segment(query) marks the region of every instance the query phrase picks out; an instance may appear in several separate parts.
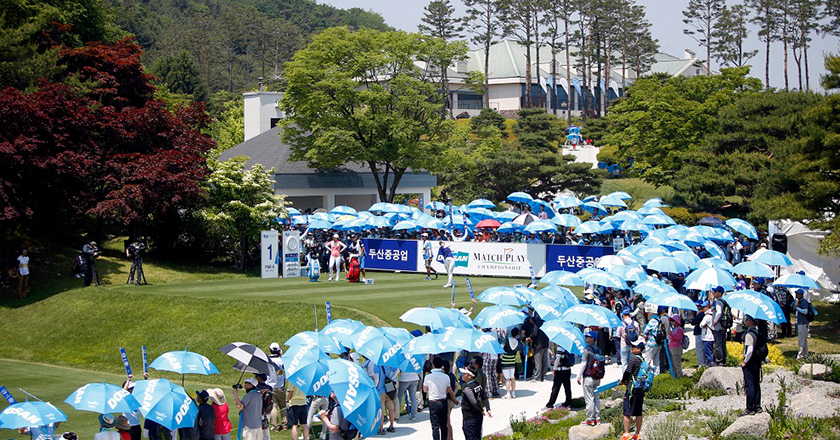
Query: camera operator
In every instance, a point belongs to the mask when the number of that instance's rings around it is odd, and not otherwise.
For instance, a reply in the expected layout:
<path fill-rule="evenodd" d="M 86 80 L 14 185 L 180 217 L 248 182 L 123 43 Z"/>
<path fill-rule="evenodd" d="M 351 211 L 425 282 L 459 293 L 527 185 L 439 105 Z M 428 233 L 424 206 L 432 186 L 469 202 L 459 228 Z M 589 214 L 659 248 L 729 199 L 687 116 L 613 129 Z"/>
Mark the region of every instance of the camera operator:
<path fill-rule="evenodd" d="M 132 284 L 135 279 L 138 286 L 141 284 L 141 278 L 145 284 L 145 275 L 143 271 L 142 262 L 147 246 L 138 238 L 135 239 L 126 249 L 126 257 L 130 257 L 132 262 L 129 276 L 126 284 Z"/>
<path fill-rule="evenodd" d="M 98 273 L 96 273 L 96 269 L 94 261 L 100 254 L 95 241 L 91 241 L 90 243 L 84 245 L 82 249 L 82 254 L 84 281 L 83 286 L 86 287 L 90 286 L 91 282 L 95 279 L 97 285 L 99 284 Z"/>

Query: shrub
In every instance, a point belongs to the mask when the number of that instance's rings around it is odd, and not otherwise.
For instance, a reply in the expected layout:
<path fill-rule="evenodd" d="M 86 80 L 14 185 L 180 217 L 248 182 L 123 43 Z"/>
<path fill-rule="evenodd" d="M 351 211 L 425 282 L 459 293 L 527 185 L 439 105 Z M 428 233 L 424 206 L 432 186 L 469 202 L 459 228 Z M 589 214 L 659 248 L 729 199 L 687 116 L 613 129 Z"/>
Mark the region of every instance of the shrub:
<path fill-rule="evenodd" d="M 653 385 L 650 391 L 646 393 L 646 397 L 653 399 L 673 399 L 684 398 L 694 385 L 694 380 L 689 377 L 674 378 L 666 374 L 661 374 L 655 377 Z"/>
<path fill-rule="evenodd" d="M 840 362 L 833 358 L 822 354 L 815 354 L 813 353 L 797 362 L 795 366 L 797 371 L 802 364 L 822 364 L 831 368 L 832 372 L 824 380 L 840 383 Z"/>
<path fill-rule="evenodd" d="M 724 431 L 736 420 L 736 416 L 730 412 L 725 412 L 721 413 L 716 413 L 705 422 L 711 433 L 711 439 L 720 439 L 720 434 Z"/>
<path fill-rule="evenodd" d="M 643 428 L 645 438 L 649 440 L 675 440 L 684 439 L 688 436 L 684 431 L 681 421 L 676 417 L 666 417 L 665 419 L 649 426 Z"/>
<path fill-rule="evenodd" d="M 738 433 L 740 434 L 736 434 L 730 435 L 724 438 L 724 440 L 765 440 L 765 438 L 763 437 L 746 434 Z"/>
<path fill-rule="evenodd" d="M 742 343 L 730 341 L 726 342 L 727 356 L 727 366 L 740 366 L 743 361 L 743 352 L 744 348 Z M 780 366 L 788 365 L 789 361 L 784 355 L 779 347 L 774 344 L 768 344 L 768 355 L 766 361 L 767 363 Z"/>
<path fill-rule="evenodd" d="M 555 408 L 547 410 L 542 415 L 546 417 L 550 420 L 559 420 L 564 418 L 569 415 L 570 411 L 565 408 Z"/>

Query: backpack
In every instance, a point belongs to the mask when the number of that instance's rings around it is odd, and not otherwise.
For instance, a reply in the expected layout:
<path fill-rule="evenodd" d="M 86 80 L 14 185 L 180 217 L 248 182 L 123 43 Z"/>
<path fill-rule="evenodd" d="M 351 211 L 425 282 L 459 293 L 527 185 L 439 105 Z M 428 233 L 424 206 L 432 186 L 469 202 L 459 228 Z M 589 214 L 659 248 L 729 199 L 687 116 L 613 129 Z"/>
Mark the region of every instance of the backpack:
<path fill-rule="evenodd" d="M 359 282 L 360 274 L 360 265 L 358 260 L 355 256 L 350 261 L 346 278 L 350 282 L 355 283 Z"/>
<path fill-rule="evenodd" d="M 765 361 L 767 357 L 769 352 L 767 344 L 765 338 L 761 338 L 757 327 L 753 327 L 748 330 L 748 333 L 753 333 L 755 338 L 755 344 L 753 354 L 751 360 L 755 360 L 761 364 Z"/>
<path fill-rule="evenodd" d="M 260 390 L 262 402 L 262 415 L 270 415 L 273 408 L 273 395 L 272 390 L 265 389 Z"/>
<path fill-rule="evenodd" d="M 806 301 L 807 306 L 806 319 L 809 323 L 813 321 L 815 318 L 815 312 L 813 307 L 811 303 Z"/>
<path fill-rule="evenodd" d="M 664 325 L 662 321 L 661 317 L 656 317 L 657 321 L 658 321 L 656 333 L 654 338 L 656 345 L 661 345 L 664 343 L 666 336 Z"/>
<path fill-rule="evenodd" d="M 683 350 L 687 350 L 689 348 L 690 342 L 688 335 L 684 333 L 681 341 L 681 345 L 683 349 Z"/>
<path fill-rule="evenodd" d="M 723 308 L 722 315 L 719 322 L 723 329 L 727 329 L 727 330 L 731 328 L 733 324 L 733 316 L 730 307 L 726 301 L 722 299 L 719 300 L 723 303 Z"/>
<path fill-rule="evenodd" d="M 593 352 L 592 355 L 593 355 L 591 360 L 585 371 L 585 376 L 591 377 L 594 380 L 599 380 L 603 378 L 605 374 L 605 368 L 604 357 Z"/>
<path fill-rule="evenodd" d="M 357 428 L 352 424 L 350 424 L 347 430 L 341 430 L 340 434 L 340 438 L 343 440 L 352 440 L 356 438 L 359 434 L 359 432 Z"/>
<path fill-rule="evenodd" d="M 624 340 L 626 345 L 630 345 L 638 339 L 638 331 L 634 321 L 629 324 L 626 324 L 624 328 Z"/>
<path fill-rule="evenodd" d="M 639 389 L 645 392 L 649 391 L 652 387 L 656 374 L 654 366 L 642 361 L 637 375 L 632 385 L 633 390 Z"/>
<path fill-rule="evenodd" d="M 82 258 L 81 254 L 74 259 L 74 260 L 71 266 L 71 273 L 73 276 L 77 276 L 83 273 L 83 265 Z"/>

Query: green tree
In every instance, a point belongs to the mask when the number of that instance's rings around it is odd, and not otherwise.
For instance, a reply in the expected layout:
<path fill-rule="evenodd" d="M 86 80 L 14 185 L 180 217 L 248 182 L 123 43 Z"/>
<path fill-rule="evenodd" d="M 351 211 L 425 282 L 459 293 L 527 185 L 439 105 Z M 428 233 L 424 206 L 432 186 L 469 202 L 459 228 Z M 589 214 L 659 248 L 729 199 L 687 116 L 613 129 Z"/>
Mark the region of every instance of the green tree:
<path fill-rule="evenodd" d="M 496 127 L 501 132 L 503 136 L 507 137 L 505 119 L 497 110 L 486 107 L 481 110 L 480 114 L 470 119 L 470 124 L 474 132 L 479 132 L 487 127 Z"/>
<path fill-rule="evenodd" d="M 791 39 L 793 46 L 793 56 L 797 66 L 799 90 L 810 90 L 808 51 L 812 39 L 811 34 L 819 30 L 819 17 L 821 13 L 821 0 L 792 0 L 790 11 L 791 15 L 792 31 Z M 803 88 L 803 63 L 804 65 L 804 78 L 805 80 Z"/>
<path fill-rule="evenodd" d="M 216 141 L 216 147 L 207 155 L 212 159 L 217 159 L 221 153 L 244 141 L 244 102 L 241 98 L 237 97 L 222 104 L 224 109 L 218 117 L 213 119 L 209 126 L 208 134 Z"/>
<path fill-rule="evenodd" d="M 690 27 L 683 29 L 684 34 L 691 36 L 702 47 L 706 48 L 706 63 L 707 75 L 711 75 L 711 56 L 712 48 L 715 44 L 714 35 L 713 31 L 726 5 L 725 0 L 689 0 L 688 6 L 683 12 L 684 17 L 683 22 Z"/>
<path fill-rule="evenodd" d="M 294 160 L 306 160 L 313 167 L 333 168 L 351 162 L 367 165 L 373 175 L 381 201 L 392 201 L 404 173 L 426 169 L 433 171 L 441 148 L 439 142 L 451 129 L 452 121 L 441 120 L 440 113 L 443 106 L 437 86 L 425 70 L 415 68 L 414 60 L 435 58 L 438 51 L 457 51 L 461 57 L 467 52 L 464 44 L 451 43 L 403 32 L 381 32 L 365 29 L 353 32 L 346 28 L 332 28 L 321 33 L 286 66 L 287 89 L 281 105 L 289 116 L 284 122 L 283 139 L 291 144 Z"/>
<path fill-rule="evenodd" d="M 266 171 L 261 165 L 255 164 L 249 169 L 244 169 L 248 158 L 239 157 L 224 161 L 208 161 L 211 172 L 206 181 L 206 192 L 207 206 L 199 212 L 200 218 L 204 220 L 211 234 L 228 245 L 237 268 L 243 269 L 249 254 L 256 242 L 260 230 L 278 226 L 278 218 L 287 217 L 284 198 L 274 194 L 273 170 Z"/>
<path fill-rule="evenodd" d="M 745 41 L 749 35 L 747 26 L 748 16 L 748 11 L 745 5 L 739 4 L 730 7 L 723 7 L 712 31 L 711 55 L 725 67 L 743 67 L 749 59 L 755 56 L 758 52 L 757 50 L 747 51 L 744 46 Z"/>
<path fill-rule="evenodd" d="M 489 107 L 489 56 L 490 48 L 496 41 L 502 32 L 502 26 L 499 15 L 500 0 L 464 0 L 464 4 L 467 8 L 466 15 L 462 20 L 465 25 L 465 29 L 473 35 L 470 40 L 473 44 L 480 46 L 484 51 L 484 74 L 483 89 L 484 107 Z"/>
<path fill-rule="evenodd" d="M 723 68 L 720 75 L 670 78 L 664 76 L 640 77 L 628 91 L 627 97 L 613 105 L 608 115 L 610 130 L 604 137 L 603 143 L 618 146 L 623 157 L 634 158 L 633 173 L 656 185 L 666 185 L 681 166 L 684 154 L 694 151 L 707 133 L 716 130 L 718 124 L 717 113 L 723 107 L 732 103 L 738 96 L 761 90 L 760 81 L 747 77 L 749 68 Z"/>
<path fill-rule="evenodd" d="M 506 0 L 500 4 L 499 10 L 505 36 L 512 37 L 521 45 L 525 46 L 526 51 L 525 60 L 525 102 L 524 109 L 533 106 L 532 87 L 532 46 L 534 45 L 537 31 L 537 9 L 535 6 L 535 0 Z"/>
<path fill-rule="evenodd" d="M 826 69 L 827 73 L 821 77 L 821 84 L 826 89 L 835 89 L 840 88 L 840 56 L 834 55 L 828 55 L 825 59 L 824 65 Z"/>
<path fill-rule="evenodd" d="M 186 51 L 182 50 L 178 54 L 170 56 L 164 56 L 157 59 L 153 65 L 151 70 L 161 83 L 165 85 L 170 92 L 175 93 L 190 95 L 197 101 L 205 101 L 207 98 L 207 90 L 202 80 L 201 74 L 198 67 L 190 54 Z"/>
<path fill-rule="evenodd" d="M 447 50 L 447 41 L 462 38 L 463 24 L 454 15 L 454 9 L 449 0 L 432 0 L 425 8 L 425 12 L 418 29 L 421 34 L 441 40 L 436 43 L 440 48 L 430 52 L 430 56 L 435 54 L 439 56 L 433 56 L 426 60 L 430 67 L 439 69 L 439 83 L 443 101 L 445 105 L 441 115 L 445 117 L 447 113 L 452 117 L 452 103 L 449 97 L 449 90 L 448 69 L 452 63 L 461 60 L 456 56 L 460 51 L 453 51 Z"/>
<path fill-rule="evenodd" d="M 751 21 L 759 27 L 758 35 L 765 44 L 765 91 L 770 91 L 770 50 L 771 44 L 779 39 L 780 19 L 777 8 L 778 0 L 745 0 L 747 6 L 753 11 L 754 15 Z"/>

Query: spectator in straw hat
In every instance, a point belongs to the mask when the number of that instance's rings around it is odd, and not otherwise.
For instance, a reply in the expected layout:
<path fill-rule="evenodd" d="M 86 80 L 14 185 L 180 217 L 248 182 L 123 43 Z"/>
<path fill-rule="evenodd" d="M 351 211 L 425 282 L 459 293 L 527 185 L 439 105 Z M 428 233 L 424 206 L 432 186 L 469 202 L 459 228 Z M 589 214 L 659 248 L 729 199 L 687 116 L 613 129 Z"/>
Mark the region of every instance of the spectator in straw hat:
<path fill-rule="evenodd" d="M 214 412 L 214 436 L 215 440 L 230 440 L 230 434 L 232 427 L 229 418 L 229 408 L 223 391 L 219 388 L 207 389 Z"/>

